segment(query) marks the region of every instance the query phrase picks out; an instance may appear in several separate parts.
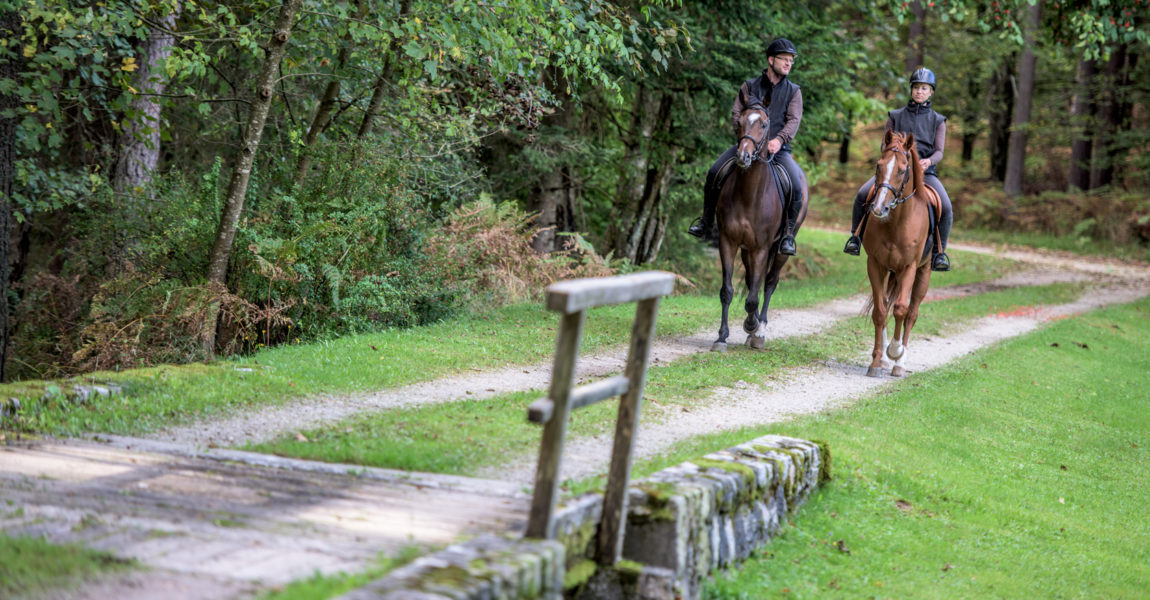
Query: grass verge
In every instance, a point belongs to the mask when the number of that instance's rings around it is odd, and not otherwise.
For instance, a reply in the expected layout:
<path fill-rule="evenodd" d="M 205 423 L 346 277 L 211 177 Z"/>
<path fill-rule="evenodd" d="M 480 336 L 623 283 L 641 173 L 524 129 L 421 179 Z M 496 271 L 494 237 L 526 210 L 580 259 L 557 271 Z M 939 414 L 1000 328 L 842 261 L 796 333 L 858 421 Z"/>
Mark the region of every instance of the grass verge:
<path fill-rule="evenodd" d="M 34 598 L 49 597 L 53 590 L 67 589 L 79 581 L 101 574 L 124 570 L 131 567 L 133 563 L 102 552 L 95 551 L 71 544 L 56 545 L 38 538 L 24 537 L 10 537 L 0 533 L 0 598 Z"/>
<path fill-rule="evenodd" d="M 416 547 L 411 547 L 402 551 L 395 557 L 380 557 L 375 564 L 361 572 L 350 574 L 342 573 L 331 575 L 316 574 L 309 578 L 298 580 L 260 596 L 259 600 L 325 600 L 337 597 L 367 584 L 382 577 L 392 570 L 410 562 L 422 554 L 423 550 Z"/>
<path fill-rule="evenodd" d="M 558 318 L 537 304 L 508 307 L 475 317 L 423 327 L 351 336 L 313 344 L 276 347 L 250 356 L 217 363 L 154 367 L 119 373 L 97 373 L 78 379 L 54 382 L 34 381 L 0 385 L 0 398 L 21 398 L 19 420 L 7 426 L 29 431 L 66 435 L 88 432 L 136 434 L 198 419 L 208 419 L 248 407 L 281 403 L 291 398 L 320 394 L 343 394 L 396 387 L 464 371 L 550 361 Z M 778 307 L 806 306 L 857 292 L 866 286 L 864 264 L 839 252 L 837 236 L 826 231 L 803 232 L 806 279 L 782 282 L 771 306 Z M 718 302 L 715 294 L 674 296 L 663 301 L 658 326 L 661 336 L 692 334 L 718 318 Z M 583 353 L 625 343 L 629 335 L 635 307 L 626 305 L 591 310 L 582 343 Z M 962 268 L 936 280 L 936 285 L 958 285 L 995 278 L 1013 268 L 1012 263 L 979 254 L 955 254 Z M 121 392 L 79 400 L 72 391 L 74 384 L 114 384 Z"/>
<path fill-rule="evenodd" d="M 1150 523 L 1144 517 L 1146 497 L 1150 496 L 1150 403 L 1145 391 L 1146 373 L 1150 371 L 1150 300 L 1059 321 L 1033 333 L 966 357 L 954 366 L 917 376 L 845 409 L 777 425 L 695 438 L 660 459 L 639 464 L 641 474 L 768 432 L 829 441 L 835 455 L 835 479 L 811 499 L 793 526 L 738 570 L 722 574 L 707 586 L 705 597 L 717 600 L 773 598 L 1065 598 L 1143 598 L 1150 575 Z"/>

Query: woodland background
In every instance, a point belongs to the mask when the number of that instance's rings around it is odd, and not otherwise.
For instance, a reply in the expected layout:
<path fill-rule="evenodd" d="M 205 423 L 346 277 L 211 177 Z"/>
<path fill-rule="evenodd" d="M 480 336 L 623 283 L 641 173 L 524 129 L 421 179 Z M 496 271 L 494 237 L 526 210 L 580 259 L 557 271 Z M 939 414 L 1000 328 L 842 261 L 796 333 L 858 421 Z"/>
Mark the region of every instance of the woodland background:
<path fill-rule="evenodd" d="M 729 108 L 739 85 L 765 67 L 764 48 L 776 36 L 792 39 L 800 51 L 791 78 L 803 88 L 804 116 L 795 155 L 818 189 L 851 154 L 852 134 L 906 101 L 906 74 L 923 64 L 939 75 L 934 108 L 949 117 L 948 132 L 962 150 L 940 167 L 947 185 L 969 183 L 955 205 L 960 227 L 1052 233 L 1146 247 L 1150 234 L 1150 67 L 1147 60 L 1150 0 L 866 2 L 519 0 L 109 0 L 0 0 L 0 231 L 0 379 L 25 379 L 193 360 L 374 329 L 412 326 L 531 297 L 548 281 L 658 266 L 682 273 L 713 268 L 713 258 L 681 232 L 699 210 L 703 177 L 714 158 L 731 143 Z M 814 219 L 841 225 L 849 215 L 813 212 Z"/>

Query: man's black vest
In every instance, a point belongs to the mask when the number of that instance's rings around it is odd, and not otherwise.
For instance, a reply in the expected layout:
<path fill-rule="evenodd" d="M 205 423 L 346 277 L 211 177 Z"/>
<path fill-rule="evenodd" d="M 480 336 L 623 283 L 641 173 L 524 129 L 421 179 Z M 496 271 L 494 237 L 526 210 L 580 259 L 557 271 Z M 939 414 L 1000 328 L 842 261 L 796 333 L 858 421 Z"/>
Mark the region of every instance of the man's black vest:
<path fill-rule="evenodd" d="M 755 101 L 762 102 L 769 92 L 768 114 L 770 125 L 768 132 L 768 140 L 774 138 L 781 131 L 785 124 L 786 109 L 791 100 L 800 88 L 785 78 L 775 85 L 770 82 L 764 69 L 763 74 L 756 78 L 747 80 L 746 87 L 752 97 L 743 99 L 744 108 Z M 790 151 L 789 144 L 783 144 L 783 150 Z"/>
<path fill-rule="evenodd" d="M 888 113 L 893 122 L 893 130 L 897 132 L 910 133 L 914 135 L 919 158 L 924 159 L 935 153 L 935 138 L 938 127 L 947 119 L 930 108 L 930 103 L 916 104 L 912 101 L 906 106 L 892 111 Z M 936 174 L 936 165 L 932 165 L 926 170 L 927 174 Z"/>

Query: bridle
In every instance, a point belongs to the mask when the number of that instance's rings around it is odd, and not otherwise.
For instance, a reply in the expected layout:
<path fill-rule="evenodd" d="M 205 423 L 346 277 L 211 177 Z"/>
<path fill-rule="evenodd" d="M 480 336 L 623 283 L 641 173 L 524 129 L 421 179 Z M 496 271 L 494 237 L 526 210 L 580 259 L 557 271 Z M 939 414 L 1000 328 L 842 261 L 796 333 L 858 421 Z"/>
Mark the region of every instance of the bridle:
<path fill-rule="evenodd" d="M 900 185 L 897 189 L 885 181 L 880 184 L 879 188 L 885 188 L 891 191 L 894 195 L 896 199 L 889 203 L 889 210 L 897 207 L 914 195 L 913 188 L 910 193 L 904 196 L 902 193 L 910 179 L 913 166 L 910 162 L 910 156 L 908 150 L 894 146 L 890 146 L 883 151 L 886 152 L 894 152 L 901 151 L 904 155 L 908 163 L 907 168 L 902 181 Z"/>
<path fill-rule="evenodd" d="M 756 141 L 752 136 L 745 134 L 741 136 L 737 141 L 737 145 L 744 139 L 750 140 L 756 149 L 752 155 L 751 162 L 760 161 L 768 165 L 771 157 L 763 158 L 762 150 L 769 136 L 769 116 L 764 109 L 759 104 L 757 109 L 763 111 L 765 118 L 763 126 L 764 133 L 761 140 Z M 756 107 L 756 105 L 752 105 L 750 108 Z"/>

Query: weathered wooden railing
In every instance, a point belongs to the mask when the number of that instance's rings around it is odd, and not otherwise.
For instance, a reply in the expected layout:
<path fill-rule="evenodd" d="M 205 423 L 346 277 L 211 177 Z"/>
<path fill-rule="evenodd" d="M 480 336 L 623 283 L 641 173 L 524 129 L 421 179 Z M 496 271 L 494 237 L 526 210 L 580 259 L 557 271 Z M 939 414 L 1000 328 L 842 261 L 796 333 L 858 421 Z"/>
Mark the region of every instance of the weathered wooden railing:
<path fill-rule="evenodd" d="M 673 292 L 674 275 L 666 272 L 646 272 L 618 277 L 574 280 L 554 284 L 548 288 L 546 296 L 547 309 L 562 313 L 558 334 L 549 395 L 533 403 L 528 410 L 528 420 L 544 425 L 531 509 L 526 537 L 555 539 L 553 517 L 556 505 L 561 461 L 570 412 L 615 396 L 621 396 L 611 461 L 598 536 L 597 561 L 604 565 L 614 565 L 620 557 L 625 524 L 626 505 L 634 442 L 660 298 Z M 578 352 L 587 309 L 592 307 L 637 302 L 629 353 L 623 374 L 572 389 Z"/>

